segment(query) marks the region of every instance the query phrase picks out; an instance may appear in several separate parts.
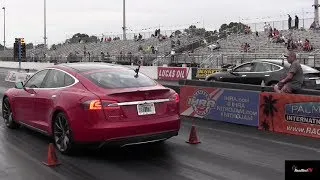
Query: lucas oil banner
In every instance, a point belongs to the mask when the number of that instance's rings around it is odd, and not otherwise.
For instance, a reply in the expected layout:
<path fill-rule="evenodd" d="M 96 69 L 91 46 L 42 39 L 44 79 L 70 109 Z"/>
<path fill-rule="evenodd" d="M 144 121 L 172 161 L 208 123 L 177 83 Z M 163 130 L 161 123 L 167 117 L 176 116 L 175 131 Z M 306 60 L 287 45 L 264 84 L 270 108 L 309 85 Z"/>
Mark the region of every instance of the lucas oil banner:
<path fill-rule="evenodd" d="M 175 81 L 184 80 L 188 78 L 188 68 L 172 67 L 158 67 L 158 79 L 160 80 Z"/>
<path fill-rule="evenodd" d="M 260 116 L 259 129 L 272 131 L 282 133 L 319 138 L 320 138 L 320 97 L 288 94 L 262 93 L 260 99 L 261 99 L 260 106 Z"/>
<path fill-rule="evenodd" d="M 180 109 L 181 115 L 207 119 L 227 122 L 232 123 L 258 127 L 259 111 L 259 107 L 256 105 L 259 104 L 259 92 L 247 91 L 234 90 L 213 88 L 208 88 L 188 86 L 182 87 L 180 92 L 181 100 Z"/>

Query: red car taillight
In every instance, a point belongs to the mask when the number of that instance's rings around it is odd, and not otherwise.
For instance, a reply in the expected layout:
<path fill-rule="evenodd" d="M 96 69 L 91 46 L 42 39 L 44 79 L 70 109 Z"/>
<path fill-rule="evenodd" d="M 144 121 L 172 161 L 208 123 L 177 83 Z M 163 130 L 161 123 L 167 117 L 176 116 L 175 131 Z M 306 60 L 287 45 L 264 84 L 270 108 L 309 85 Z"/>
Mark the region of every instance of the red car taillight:
<path fill-rule="evenodd" d="M 180 99 L 179 94 L 176 93 L 172 95 L 169 99 L 170 100 L 167 106 L 167 110 L 168 112 L 172 112 L 179 113 L 179 107 Z"/>
<path fill-rule="evenodd" d="M 119 118 L 123 117 L 123 113 L 120 106 L 116 103 L 119 103 L 115 101 L 103 100 L 90 100 L 92 101 L 88 101 L 84 103 L 83 104 L 85 109 L 91 111 L 98 111 L 103 110 L 103 111 L 105 114 L 107 119 L 111 118 L 115 118 L 119 119 Z"/>
<path fill-rule="evenodd" d="M 174 95 L 169 98 L 171 102 L 174 102 L 179 103 L 180 101 L 180 99 L 179 94 L 175 93 Z"/>

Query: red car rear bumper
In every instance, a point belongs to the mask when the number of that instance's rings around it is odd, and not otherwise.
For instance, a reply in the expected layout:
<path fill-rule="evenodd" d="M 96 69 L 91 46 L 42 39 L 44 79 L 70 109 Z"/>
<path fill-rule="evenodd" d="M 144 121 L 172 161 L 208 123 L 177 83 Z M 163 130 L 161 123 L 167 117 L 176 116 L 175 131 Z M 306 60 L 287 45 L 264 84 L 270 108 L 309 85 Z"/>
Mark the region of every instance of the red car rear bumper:
<path fill-rule="evenodd" d="M 80 128 L 78 125 L 76 128 L 72 128 L 73 130 L 73 138 L 76 143 L 101 143 L 118 142 L 126 144 L 137 143 L 142 143 L 144 142 L 161 140 L 171 138 L 169 137 L 177 136 L 180 129 L 181 122 L 180 118 L 177 114 L 176 116 L 172 116 L 163 118 L 153 119 L 125 122 L 107 122 L 109 121 L 102 122 L 90 127 L 86 127 Z"/>

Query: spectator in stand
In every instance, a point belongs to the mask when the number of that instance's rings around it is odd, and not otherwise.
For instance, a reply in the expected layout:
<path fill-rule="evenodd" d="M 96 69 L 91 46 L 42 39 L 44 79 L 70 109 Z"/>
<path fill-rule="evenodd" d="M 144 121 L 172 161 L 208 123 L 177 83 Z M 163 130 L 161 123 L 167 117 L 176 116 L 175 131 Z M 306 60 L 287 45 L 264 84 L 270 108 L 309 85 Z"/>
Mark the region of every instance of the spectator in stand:
<path fill-rule="evenodd" d="M 295 29 L 299 29 L 299 18 L 296 14 L 295 19 Z"/>
<path fill-rule="evenodd" d="M 259 37 L 259 34 L 257 30 L 255 34 L 256 34 L 256 37 Z"/>
<path fill-rule="evenodd" d="M 250 34 L 251 32 L 251 27 L 249 26 L 245 26 L 245 34 Z"/>
<path fill-rule="evenodd" d="M 301 39 L 299 38 L 298 42 L 297 40 L 297 44 L 299 47 L 303 47 L 303 43 Z"/>
<path fill-rule="evenodd" d="M 278 31 L 275 27 L 273 32 L 275 37 L 280 36 L 280 34 L 279 29 Z"/>
<path fill-rule="evenodd" d="M 288 40 L 287 49 L 292 50 L 297 49 L 297 45 L 295 44 L 292 38 L 289 38 Z"/>
<path fill-rule="evenodd" d="M 128 54 L 128 58 L 131 66 L 132 63 L 132 53 L 130 52 Z"/>
<path fill-rule="evenodd" d="M 157 37 L 158 35 L 158 29 L 156 29 L 155 32 L 154 36 Z"/>
<path fill-rule="evenodd" d="M 312 51 L 313 48 L 312 47 L 309 40 L 307 39 L 305 39 L 305 41 L 304 45 L 303 50 L 308 52 Z"/>
<path fill-rule="evenodd" d="M 269 33 L 268 37 L 270 41 L 271 38 L 273 38 L 273 30 L 270 26 Z"/>
<path fill-rule="evenodd" d="M 105 55 L 101 50 L 101 61 L 103 62 L 105 59 Z"/>
<path fill-rule="evenodd" d="M 245 44 L 241 46 L 243 52 L 248 52 L 250 47 L 251 46 L 247 43 L 245 43 Z"/>
<path fill-rule="evenodd" d="M 292 19 L 290 15 L 288 13 L 288 29 L 290 30 L 292 26 L 291 27 L 292 23 Z"/>
<path fill-rule="evenodd" d="M 265 21 L 264 26 L 264 31 L 266 35 L 269 31 L 269 27 Z"/>

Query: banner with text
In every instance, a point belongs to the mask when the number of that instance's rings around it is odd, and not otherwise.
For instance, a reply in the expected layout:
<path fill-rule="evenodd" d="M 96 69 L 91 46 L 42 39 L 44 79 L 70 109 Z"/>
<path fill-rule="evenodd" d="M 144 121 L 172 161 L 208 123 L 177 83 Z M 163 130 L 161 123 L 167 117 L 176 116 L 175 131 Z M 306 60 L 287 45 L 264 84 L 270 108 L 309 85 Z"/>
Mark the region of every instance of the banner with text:
<path fill-rule="evenodd" d="M 158 67 L 158 80 L 164 80 L 175 81 L 184 80 L 188 78 L 188 68 L 170 67 Z"/>
<path fill-rule="evenodd" d="M 318 138 L 320 138 L 320 97 L 314 96 L 307 96 L 292 94 L 261 93 L 260 102 L 260 108 L 259 129 L 262 130 L 272 131 L 282 133 L 304 136 Z"/>
<path fill-rule="evenodd" d="M 220 70 L 219 69 L 205 68 L 192 68 L 192 79 L 195 80 L 199 80 L 204 79 L 208 76 L 217 73 L 215 72 L 220 72 Z"/>
<path fill-rule="evenodd" d="M 197 87 L 189 86 L 183 86 L 180 91 L 181 102 L 180 107 L 181 115 L 207 119 L 227 122 L 251 126 L 258 127 L 259 117 L 259 106 L 258 108 L 260 93 L 258 92 L 249 91 L 212 88 Z"/>

